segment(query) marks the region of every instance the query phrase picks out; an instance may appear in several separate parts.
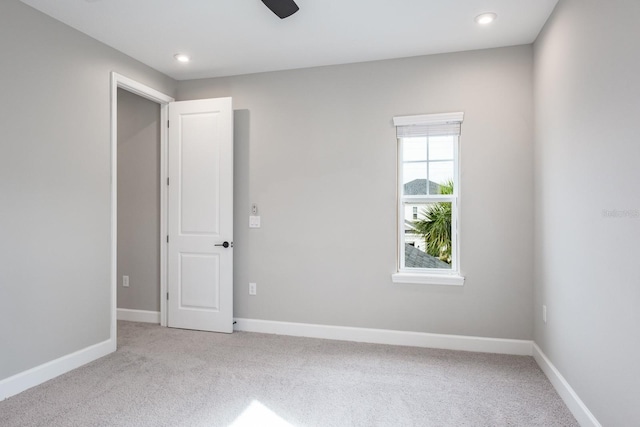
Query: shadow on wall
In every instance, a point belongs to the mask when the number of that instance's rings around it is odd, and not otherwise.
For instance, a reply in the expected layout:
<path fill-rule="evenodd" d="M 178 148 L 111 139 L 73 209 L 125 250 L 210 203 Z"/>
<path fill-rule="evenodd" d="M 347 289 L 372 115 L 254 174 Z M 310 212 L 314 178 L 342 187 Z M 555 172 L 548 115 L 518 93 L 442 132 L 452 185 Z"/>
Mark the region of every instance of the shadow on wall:
<path fill-rule="evenodd" d="M 250 159 L 250 110 L 234 110 L 234 242 L 234 261 L 233 265 L 234 273 L 234 316 L 240 316 L 247 313 L 247 303 L 244 283 L 250 283 L 251 271 L 248 220 L 251 202 L 250 189 L 250 172 L 251 168 Z"/>

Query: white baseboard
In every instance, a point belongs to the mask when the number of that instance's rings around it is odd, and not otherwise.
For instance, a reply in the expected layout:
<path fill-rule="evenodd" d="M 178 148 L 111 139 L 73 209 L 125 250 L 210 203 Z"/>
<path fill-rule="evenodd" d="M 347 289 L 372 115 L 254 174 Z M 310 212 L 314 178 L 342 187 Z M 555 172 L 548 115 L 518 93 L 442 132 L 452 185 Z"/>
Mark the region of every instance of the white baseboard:
<path fill-rule="evenodd" d="M 43 364 L 0 381 L 0 401 L 54 378 L 111 353 L 117 349 L 113 341 L 109 340 L 99 343 L 51 361 Z"/>
<path fill-rule="evenodd" d="M 123 320 L 128 321 L 149 323 L 160 324 L 160 312 L 152 311 L 141 310 L 125 309 L 117 308 L 117 320 Z"/>
<path fill-rule="evenodd" d="M 595 417 L 589 410 L 566 380 L 534 341 L 533 346 L 533 356 L 536 361 L 576 419 L 581 427 L 601 427 L 601 425 Z"/>
<path fill-rule="evenodd" d="M 308 324 L 236 318 L 235 330 L 244 331 L 337 340 L 383 344 L 480 352 L 532 356 L 532 341 L 451 335 L 376 329 Z"/>

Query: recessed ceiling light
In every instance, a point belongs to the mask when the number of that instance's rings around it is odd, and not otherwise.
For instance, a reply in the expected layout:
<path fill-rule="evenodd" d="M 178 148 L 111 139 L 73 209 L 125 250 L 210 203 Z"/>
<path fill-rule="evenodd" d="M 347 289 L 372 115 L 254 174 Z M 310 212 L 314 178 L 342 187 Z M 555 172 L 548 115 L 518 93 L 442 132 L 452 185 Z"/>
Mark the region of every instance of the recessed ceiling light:
<path fill-rule="evenodd" d="M 174 57 L 177 61 L 184 63 L 185 63 L 189 62 L 191 58 L 188 55 L 184 54 L 175 54 Z"/>
<path fill-rule="evenodd" d="M 497 18 L 497 14 L 493 13 L 485 13 L 478 15 L 475 19 L 476 22 L 481 25 L 486 25 L 491 23 Z"/>

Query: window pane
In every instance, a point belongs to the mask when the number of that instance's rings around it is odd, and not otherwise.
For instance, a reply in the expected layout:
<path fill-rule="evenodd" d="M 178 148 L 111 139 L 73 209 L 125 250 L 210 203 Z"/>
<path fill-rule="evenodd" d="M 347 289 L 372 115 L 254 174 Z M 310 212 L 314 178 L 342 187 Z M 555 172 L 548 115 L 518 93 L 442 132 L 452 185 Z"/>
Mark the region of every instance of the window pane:
<path fill-rule="evenodd" d="M 454 156 L 454 137 L 448 136 L 444 137 L 429 137 L 429 160 L 453 160 Z"/>
<path fill-rule="evenodd" d="M 427 161 L 427 137 L 415 137 L 413 138 L 405 138 L 402 140 L 403 150 L 403 161 Z"/>
<path fill-rule="evenodd" d="M 452 214 L 450 202 L 436 202 L 432 203 L 416 204 L 405 203 L 404 208 L 404 249 L 405 255 L 404 264 L 405 268 L 426 268 L 451 269 L 452 244 L 451 229 Z M 418 209 L 418 219 L 414 221 L 413 216 L 414 207 Z"/>
<path fill-rule="evenodd" d="M 420 162 L 418 163 L 407 163 L 403 164 L 403 175 L 404 195 L 426 195 L 427 169 L 427 162 Z"/>
<path fill-rule="evenodd" d="M 429 162 L 429 180 L 432 182 L 437 184 L 436 188 L 436 192 L 431 194 L 451 194 L 451 190 L 445 187 L 449 187 L 452 189 L 454 174 L 454 161 L 444 161 L 442 162 Z"/>

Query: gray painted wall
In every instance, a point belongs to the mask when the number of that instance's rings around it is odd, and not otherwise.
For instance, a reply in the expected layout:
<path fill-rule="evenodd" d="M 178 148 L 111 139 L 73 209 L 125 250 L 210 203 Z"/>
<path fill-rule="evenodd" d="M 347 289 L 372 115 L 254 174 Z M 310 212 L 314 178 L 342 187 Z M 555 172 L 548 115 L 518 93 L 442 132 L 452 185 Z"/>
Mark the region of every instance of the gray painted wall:
<path fill-rule="evenodd" d="M 561 0 L 535 45 L 536 142 L 535 147 L 535 242 L 535 340 L 601 423 L 605 426 L 640 426 L 639 355 L 640 349 L 640 271 L 638 267 L 638 243 L 640 239 L 640 172 L 638 165 L 640 158 L 640 51 L 635 47 L 639 38 L 640 2 L 620 0 L 604 3 L 596 0 Z M 542 323 L 541 307 L 545 303 L 548 308 L 547 324 Z"/>
<path fill-rule="evenodd" d="M 153 311 L 160 311 L 160 105 L 119 88 L 118 93 L 118 273 L 117 308 Z M 122 287 L 122 275 L 129 275 L 130 287 Z"/>
<path fill-rule="evenodd" d="M 178 82 L 178 100 L 233 96 L 235 112 L 235 316 L 245 318 L 531 340 L 533 332 L 533 161 L 532 46 L 508 48 L 221 78 Z M 396 140 L 391 118 L 396 115 L 449 112 L 465 111 L 461 143 L 461 261 L 466 280 L 465 287 L 393 284 L 390 278 L 396 267 Z M 258 203 L 262 222 L 261 229 L 247 229 L 251 203 Z M 257 296 L 248 296 L 248 282 L 258 283 Z"/>
<path fill-rule="evenodd" d="M 2 152 L 0 156 L 0 328 L 0 379 L 109 339 L 110 320 L 110 71 L 116 71 L 171 95 L 176 87 L 173 80 L 15 0 L 3 0 L 0 4 L 0 51 L 4 54 L 0 71 L 0 121 Z"/>

